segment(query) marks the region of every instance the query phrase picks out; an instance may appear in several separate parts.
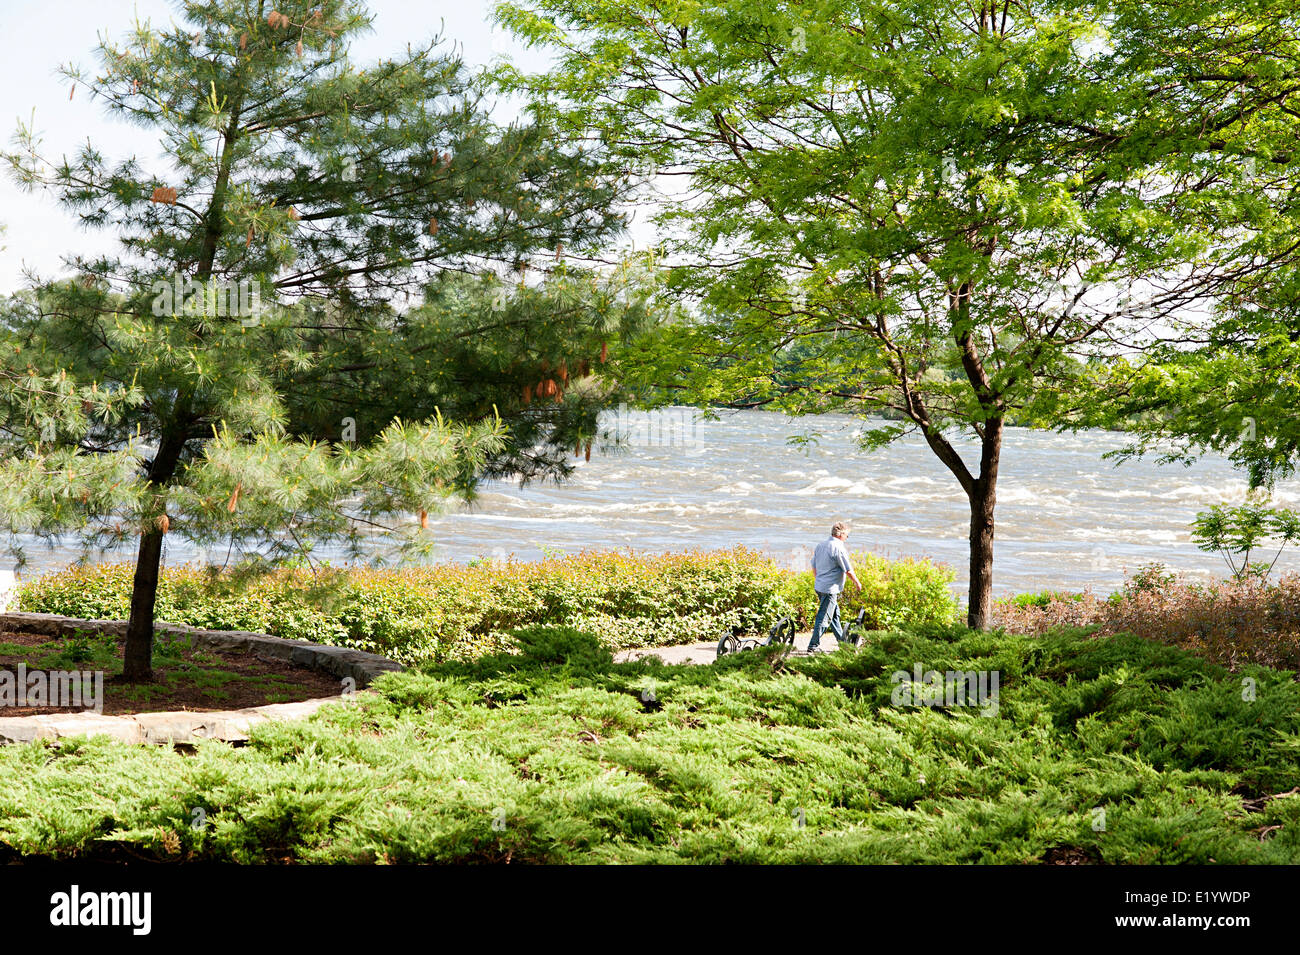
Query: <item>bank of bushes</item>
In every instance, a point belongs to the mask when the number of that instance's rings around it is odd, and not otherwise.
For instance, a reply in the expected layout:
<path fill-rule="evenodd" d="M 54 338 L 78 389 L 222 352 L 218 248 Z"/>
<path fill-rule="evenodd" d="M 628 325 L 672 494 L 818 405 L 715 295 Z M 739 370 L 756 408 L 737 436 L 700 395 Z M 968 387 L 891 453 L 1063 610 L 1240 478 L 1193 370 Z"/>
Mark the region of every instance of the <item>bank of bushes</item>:
<path fill-rule="evenodd" d="M 782 615 L 793 614 L 807 627 L 814 609 L 810 574 L 790 573 L 755 551 L 739 550 L 659 555 L 599 551 L 533 562 L 497 561 L 396 570 L 354 570 L 316 573 L 290 568 L 248 581 L 214 577 L 192 566 L 166 569 L 157 600 L 156 619 L 216 629 L 250 630 L 373 651 L 409 664 L 480 655 L 506 647 L 510 630 L 535 624 L 570 625 L 598 635 L 611 650 L 717 640 L 725 633 L 757 634 Z M 949 621 L 957 609 L 947 587 L 952 572 L 924 561 L 889 562 L 869 555 L 857 555 L 865 592 L 847 597 L 845 614 L 866 606 L 872 627 Z M 122 619 L 128 615 L 132 569 L 125 564 L 70 569 L 23 584 L 18 596 L 17 609 L 93 618 Z"/>
<path fill-rule="evenodd" d="M 1250 664 L 1300 671 L 1300 575 L 1287 574 L 1274 583 L 1256 576 L 1204 584 L 1187 581 L 1158 564 L 1146 565 L 1126 580 L 1122 589 L 1103 599 L 1091 593 L 1049 593 L 1015 598 L 997 604 L 992 622 L 1018 634 L 1041 634 L 1061 626 L 1092 627 L 1101 635 L 1128 633 L 1187 650 L 1235 670 Z"/>

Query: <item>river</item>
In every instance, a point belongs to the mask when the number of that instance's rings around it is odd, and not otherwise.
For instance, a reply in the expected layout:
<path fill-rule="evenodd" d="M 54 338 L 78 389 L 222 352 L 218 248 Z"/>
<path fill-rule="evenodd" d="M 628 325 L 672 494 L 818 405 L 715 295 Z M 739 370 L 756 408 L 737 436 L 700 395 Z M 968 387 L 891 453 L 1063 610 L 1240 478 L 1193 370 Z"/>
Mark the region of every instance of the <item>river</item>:
<path fill-rule="evenodd" d="M 570 482 L 520 488 L 504 481 L 485 484 L 476 504 L 430 518 L 430 530 L 439 542 L 437 560 L 463 562 L 483 555 L 533 560 L 547 553 L 629 547 L 648 552 L 722 548 L 740 544 L 767 552 L 787 566 L 804 567 L 812 548 L 838 518 L 852 523 L 851 547 L 893 556 L 925 556 L 954 566 L 962 589 L 966 578 L 968 510 L 961 489 L 916 434 L 874 453 L 859 450 L 853 436 L 864 423 L 842 415 L 795 419 L 760 411 L 723 413 L 717 421 L 701 420 L 688 408 L 651 412 L 610 412 L 601 423 L 626 437 L 622 451 L 596 450 L 589 462 L 580 461 Z M 1214 503 L 1242 500 L 1245 478 L 1220 456 L 1210 455 L 1188 468 L 1141 459 L 1115 466 L 1101 455 L 1124 444 L 1122 435 L 1094 431 L 1073 435 L 1010 427 L 1006 434 L 998 493 L 994 577 L 998 595 L 1055 588 L 1109 592 L 1139 565 L 1157 560 L 1198 580 L 1224 576 L 1226 569 L 1219 555 L 1198 551 L 1189 534 L 1195 513 Z M 25 575 L 63 567 L 76 555 L 71 545 L 50 551 L 34 544 Z M 1280 484 L 1273 499 L 1286 506 L 1300 505 L 1300 481 Z M 167 563 L 180 563 L 193 556 L 181 540 L 169 540 Z M 1300 550 L 1285 551 L 1277 569 L 1300 571 Z M 818 430 L 816 442 L 791 445 L 789 436 Z M 977 459 L 974 445 L 961 449 L 969 462 Z"/>

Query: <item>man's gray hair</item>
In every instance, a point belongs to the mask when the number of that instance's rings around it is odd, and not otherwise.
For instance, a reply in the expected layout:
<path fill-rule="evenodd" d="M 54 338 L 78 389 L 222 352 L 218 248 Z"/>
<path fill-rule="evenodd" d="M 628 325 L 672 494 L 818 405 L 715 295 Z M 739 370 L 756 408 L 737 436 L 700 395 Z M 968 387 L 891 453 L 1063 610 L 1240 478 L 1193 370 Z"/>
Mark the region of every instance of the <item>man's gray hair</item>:
<path fill-rule="evenodd" d="M 846 522 L 838 521 L 831 528 L 831 537 L 841 538 L 849 532 L 850 528 Z"/>

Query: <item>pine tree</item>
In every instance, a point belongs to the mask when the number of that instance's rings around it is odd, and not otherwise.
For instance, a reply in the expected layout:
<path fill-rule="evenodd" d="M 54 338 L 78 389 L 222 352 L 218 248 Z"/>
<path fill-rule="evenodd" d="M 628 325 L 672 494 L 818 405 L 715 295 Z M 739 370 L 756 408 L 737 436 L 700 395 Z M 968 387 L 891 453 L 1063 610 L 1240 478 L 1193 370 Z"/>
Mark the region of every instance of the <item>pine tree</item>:
<path fill-rule="evenodd" d="M 78 530 L 88 550 L 139 537 L 123 679 L 150 679 L 155 600 L 164 538 L 170 534 L 272 561 L 309 552 L 313 542 L 335 541 L 361 554 L 367 529 L 383 525 L 408 549 L 427 547 L 426 514 L 471 488 L 482 473 L 510 467 L 509 414 L 522 419 L 522 384 L 539 385 L 540 367 L 529 363 L 529 340 L 545 339 L 553 316 L 521 304 L 500 312 L 514 321 L 517 353 L 474 387 L 472 400 L 449 401 L 457 386 L 419 366 L 418 354 L 462 357 L 466 341 L 443 351 L 436 336 L 454 331 L 435 303 L 400 314 L 393 297 L 443 285 L 447 274 L 497 275 L 565 249 L 587 250 L 622 227 L 614 208 L 627 182 L 587 152 L 535 124 L 497 125 L 488 118 L 481 86 L 438 41 L 365 67 L 348 59 L 349 40 L 369 27 L 370 17 L 355 0 L 187 0 L 170 28 L 137 23 L 125 43 L 102 43 L 97 71 L 63 70 L 72 84 L 161 141 L 169 162 L 155 173 L 134 158 L 111 164 L 89 144 L 73 157 L 50 162 L 29 128 L 7 159 L 20 183 L 49 189 L 88 226 L 120 234 L 120 255 L 69 259 L 74 278 L 39 282 L 4 308 L 0 383 L 1 505 L 10 533 Z M 610 302 L 580 309 L 555 326 L 557 357 L 579 360 L 645 311 Z M 560 422 L 532 435 L 566 442 L 582 435 Z"/>

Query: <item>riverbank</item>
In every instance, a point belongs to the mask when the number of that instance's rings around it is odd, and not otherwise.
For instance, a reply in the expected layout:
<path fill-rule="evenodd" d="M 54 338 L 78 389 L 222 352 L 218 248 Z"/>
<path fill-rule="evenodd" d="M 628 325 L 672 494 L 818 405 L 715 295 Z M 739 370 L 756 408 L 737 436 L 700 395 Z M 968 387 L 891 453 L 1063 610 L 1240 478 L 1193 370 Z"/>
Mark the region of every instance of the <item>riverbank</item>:
<path fill-rule="evenodd" d="M 810 573 L 787 571 L 762 554 L 741 548 L 723 551 L 652 555 L 597 551 L 533 563 L 484 561 L 468 568 L 449 565 L 400 570 L 281 571 L 246 581 L 193 568 L 171 568 L 162 576 L 156 619 L 206 628 L 253 631 L 368 651 L 414 666 L 451 659 L 468 659 L 509 648 L 519 627 L 568 626 L 597 636 L 612 652 L 694 645 L 715 647 L 724 636 L 762 637 L 782 617 L 790 616 L 800 631 L 809 631 L 816 610 Z M 1033 636 L 1059 626 L 1092 627 L 1105 634 L 1130 633 L 1191 651 L 1232 669 L 1251 663 L 1300 670 L 1300 575 L 1283 575 L 1271 583 L 1255 579 L 1199 584 L 1152 565 L 1137 572 L 1110 596 L 1056 590 L 995 603 L 990 625 Z M 841 600 L 841 616 L 849 621 L 862 612 L 867 630 L 951 624 L 965 615 L 950 591 L 953 570 L 927 561 L 892 561 L 858 551 L 854 558 L 864 591 L 850 587 Z M 128 565 L 103 565 L 64 571 L 22 584 L 15 609 L 94 619 L 124 619 L 129 611 L 132 568 Z"/>

